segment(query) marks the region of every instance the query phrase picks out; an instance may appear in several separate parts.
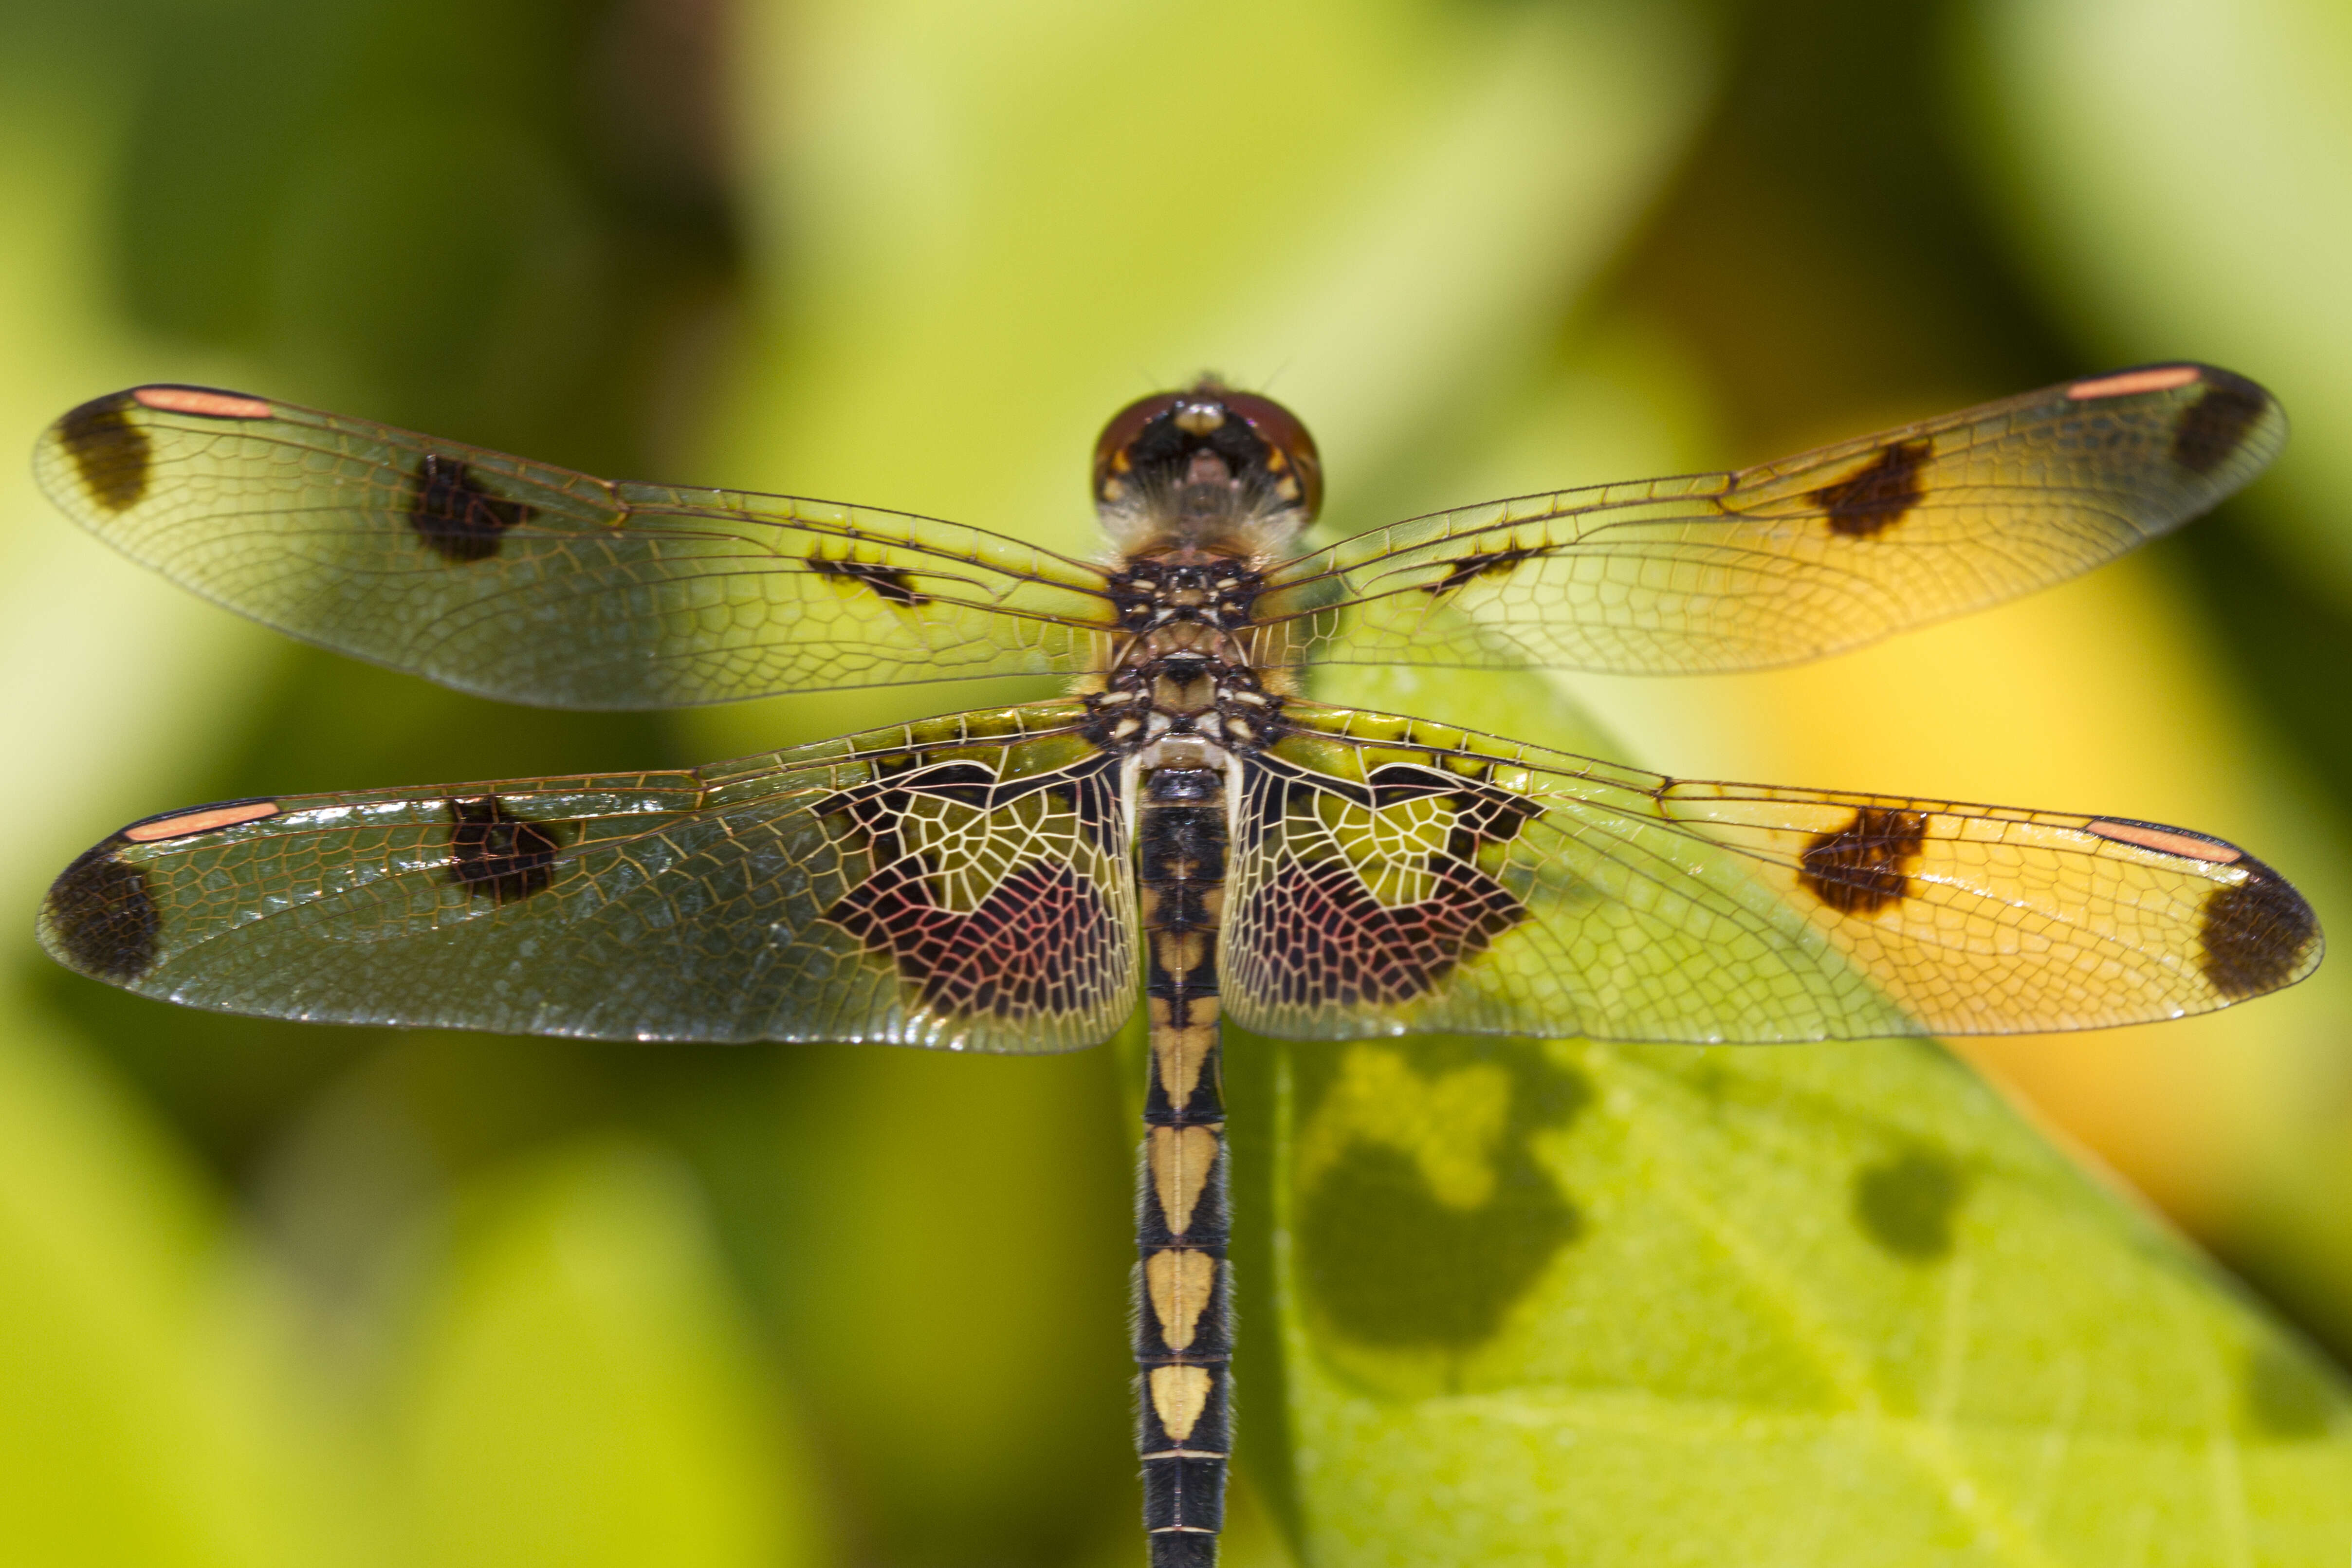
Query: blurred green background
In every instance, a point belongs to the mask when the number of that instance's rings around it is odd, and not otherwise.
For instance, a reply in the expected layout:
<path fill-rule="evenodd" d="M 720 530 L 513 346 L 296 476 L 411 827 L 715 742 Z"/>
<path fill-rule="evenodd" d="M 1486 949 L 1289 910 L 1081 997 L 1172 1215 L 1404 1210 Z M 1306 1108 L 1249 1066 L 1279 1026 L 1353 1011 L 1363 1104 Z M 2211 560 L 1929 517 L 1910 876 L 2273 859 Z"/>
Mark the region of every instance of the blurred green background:
<path fill-rule="evenodd" d="M 2343 921 L 2352 751 L 2352 14 L 2332 0 L 1755 0 L 1748 4 L 948 0 L 5 0 L 0 29 L 0 447 L 94 394 L 146 379 L 236 385 L 618 475 L 856 499 L 1085 549 L 1084 458 L 1110 408 L 1208 366 L 1292 403 L 1323 444 L 1337 530 L 1487 496 L 1748 461 L 2111 365 L 2195 355 L 2264 380 L 2297 421 L 2289 452 L 2251 495 L 2132 561 L 2027 602 L 1799 672 L 1673 682 L 1563 679 L 1640 762 L 1673 771 L 2078 808 L 2190 824 L 2254 847 Z M 663 1049 L 288 1026 L 188 1014 L 124 997 L 50 967 L 29 937 L 38 891 L 73 853 L 127 819 L 207 797 L 695 763 L 992 698 L 960 689 L 816 698 L 646 718 L 507 710 L 283 643 L 120 562 L 47 508 L 19 461 L 0 468 L 0 635 L 12 831 L 0 840 L 0 907 L 16 910 L 0 985 L 0 1560 L 36 1564 L 1061 1564 L 1136 1560 L 1122 1328 L 1129 1122 L 1118 1054 L 984 1062 L 866 1048 Z M 2340 963 L 2285 998 L 2174 1026 L 1968 1048 L 2056 1131 L 2126 1178 L 2325 1348 L 2352 1356 L 2352 984 Z M 1264 1510 L 1243 1497 L 1233 1561 L 1286 1560 Z"/>

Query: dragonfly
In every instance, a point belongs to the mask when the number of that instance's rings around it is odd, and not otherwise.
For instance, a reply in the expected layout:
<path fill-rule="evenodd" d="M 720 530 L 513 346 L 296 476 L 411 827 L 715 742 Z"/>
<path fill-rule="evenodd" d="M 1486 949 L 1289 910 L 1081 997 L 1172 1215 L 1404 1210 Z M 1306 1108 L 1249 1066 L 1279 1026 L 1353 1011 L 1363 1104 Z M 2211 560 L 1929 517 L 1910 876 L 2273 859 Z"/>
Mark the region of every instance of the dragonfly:
<path fill-rule="evenodd" d="M 1748 1043 L 2070 1030 L 2179 1018 L 2277 991 L 2314 971 L 2323 941 L 2310 905 L 2263 861 L 2213 836 L 2135 818 L 1667 776 L 1417 717 L 1323 705 L 1307 689 L 1318 665 L 1702 673 L 1783 666 L 2013 597 L 2089 569 L 2201 513 L 2263 469 L 2286 434 L 2272 395 L 2227 370 L 2178 362 L 2104 374 L 1750 468 L 1518 497 L 1431 514 L 1308 548 L 1324 468 L 1304 424 L 1274 400 L 1205 378 L 1122 408 L 1100 433 L 1090 474 L 1104 549 L 1085 560 L 941 520 L 805 499 L 616 481 L 259 396 L 179 384 L 136 386 L 72 409 L 40 437 L 36 471 L 50 497 L 89 531 L 192 590 L 302 639 L 493 699 L 583 709 L 666 707 L 794 692 L 1034 674 L 1066 678 L 1065 696 L 899 724 L 706 767 L 234 799 L 129 824 L 71 862 L 47 894 L 38 929 L 48 952 L 85 975 L 180 1005 L 283 1018 L 656 1041 L 852 1041 L 980 1052 L 1055 1052 L 1102 1043 L 1143 1009 L 1149 1043 L 1134 1275 L 1137 1405 L 1150 1562 L 1160 1568 L 1214 1563 L 1233 1427 L 1228 1189 L 1221 1025 L 1314 1042 L 1428 1031 L 1664 1042 Z"/>

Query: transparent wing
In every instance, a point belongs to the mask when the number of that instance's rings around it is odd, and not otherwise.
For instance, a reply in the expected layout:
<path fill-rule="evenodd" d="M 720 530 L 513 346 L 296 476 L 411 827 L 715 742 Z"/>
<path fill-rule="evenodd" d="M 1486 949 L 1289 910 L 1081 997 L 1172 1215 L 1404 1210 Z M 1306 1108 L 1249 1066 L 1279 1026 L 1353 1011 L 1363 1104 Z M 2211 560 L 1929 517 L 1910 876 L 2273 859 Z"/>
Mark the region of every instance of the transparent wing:
<path fill-rule="evenodd" d="M 1411 720 L 1293 703 L 1283 737 L 1244 764 L 1219 965 L 1226 1011 L 1246 1027 L 1289 1037 L 1349 1037 L 1430 1030 L 1655 1041 L 1761 1042 L 2063 1030 L 2151 1021 L 2218 1008 L 2299 981 L 2318 963 L 2323 942 L 2312 910 L 2288 883 L 2236 847 L 2194 833 L 2133 821 L 1858 794 L 1677 780 Z"/>
<path fill-rule="evenodd" d="M 2017 596 L 2088 570 L 2207 510 L 2257 475 L 2284 442 L 2285 418 L 2264 389 L 2225 370 L 2184 363 L 2145 367 L 2051 388 L 1743 470 L 1611 485 L 1486 503 L 1378 529 L 1274 569 L 1255 605 L 1263 663 L 1407 663 L 1471 667 L 1538 666 L 1633 673 L 1717 672 L 1795 663 Z"/>
<path fill-rule="evenodd" d="M 991 1051 L 1052 1052 L 1099 1042 L 1131 1012 L 1138 979 L 1136 907 L 1116 762 L 1076 735 L 1078 705 L 1059 702 L 929 721 L 698 770 L 278 798 L 199 807 L 129 826 L 79 858 L 49 889 L 39 931 L 48 952 L 75 969 L 150 996 L 215 1009 L 303 1019 L 660 1040 L 866 1040 Z"/>
<path fill-rule="evenodd" d="M 494 698 L 569 708 L 661 708 L 798 690 L 1100 668 L 1109 616 L 1099 570 L 1024 544 L 951 523 L 808 500 L 614 481 L 292 405 L 197 388 L 147 385 L 77 407 L 47 430 L 35 449 L 37 477 L 60 508 L 124 552 L 213 600 L 309 641 Z"/>

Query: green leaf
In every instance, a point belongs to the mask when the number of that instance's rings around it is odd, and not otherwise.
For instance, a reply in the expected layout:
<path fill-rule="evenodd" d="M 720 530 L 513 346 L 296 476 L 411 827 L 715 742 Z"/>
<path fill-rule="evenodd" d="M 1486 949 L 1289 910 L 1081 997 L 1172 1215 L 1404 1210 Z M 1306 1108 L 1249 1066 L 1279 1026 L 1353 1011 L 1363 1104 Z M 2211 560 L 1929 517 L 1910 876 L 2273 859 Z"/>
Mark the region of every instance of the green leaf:
<path fill-rule="evenodd" d="M 783 1568 L 823 1561 L 813 1485 L 761 1364 L 751 1352 L 691 1186 L 675 1166 L 630 1144 L 580 1146 L 488 1181 L 468 1196 L 445 1290 L 428 1313 L 409 1384 L 414 1393 L 404 1443 L 421 1562 L 450 1568 L 533 1563 L 696 1568 Z"/>
<path fill-rule="evenodd" d="M 360 1521 L 329 1521 L 341 1453 L 315 1440 L 314 1413 L 291 1397 L 288 1368 L 270 1352 L 287 1326 L 263 1280 L 236 1279 L 230 1237 L 202 1179 L 137 1111 L 26 1008 L 0 1007 L 0 1563 L 151 1568 L 310 1568 L 349 1561 Z"/>
<path fill-rule="evenodd" d="M 1752 1051 L 1416 1038 L 1283 1052 L 1276 1279 L 1298 1511 L 1311 1563 L 1636 1564 L 2305 1564 L 2332 1560 L 2352 1538 L 2352 1409 L 2342 1384 L 2159 1226 L 2088 1181 L 1937 1047 L 1875 1042 Z M 1445 1103 L 1477 1114 L 1415 1115 Z"/>

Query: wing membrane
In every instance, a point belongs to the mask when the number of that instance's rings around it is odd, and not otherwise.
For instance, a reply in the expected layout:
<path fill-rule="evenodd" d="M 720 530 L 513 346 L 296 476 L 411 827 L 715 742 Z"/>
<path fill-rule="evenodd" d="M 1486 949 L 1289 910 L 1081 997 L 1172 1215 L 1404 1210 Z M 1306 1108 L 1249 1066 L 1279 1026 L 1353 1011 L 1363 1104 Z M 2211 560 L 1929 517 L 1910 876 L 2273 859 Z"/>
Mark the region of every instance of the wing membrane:
<path fill-rule="evenodd" d="M 594 776 L 227 803 L 133 824 L 81 857 L 50 889 L 40 931 L 48 951 L 75 968 L 152 996 L 227 1011 L 317 1020 L 665 1040 L 866 1040 L 997 1051 L 1054 1051 L 1099 1042 L 1131 1013 L 1138 978 L 1134 896 L 1115 761 L 1075 735 L 1076 704 L 1055 703 L 936 720 L 688 772 Z"/>
<path fill-rule="evenodd" d="M 194 591 L 301 638 L 490 697 L 576 709 L 664 707 L 802 690 L 1100 668 L 1108 605 L 1097 569 L 978 530 L 906 515 L 800 499 L 612 481 L 349 417 L 206 389 L 150 385 L 93 401 L 60 418 L 36 447 L 36 471 L 47 494 L 89 530 Z"/>
<path fill-rule="evenodd" d="M 1349 1037 L 1431 1030 L 1692 1042 L 1772 1042 L 1922 1034 L 1997 1034 L 2106 1026 L 2207 1011 L 2299 981 L 2318 963 L 2322 942 L 2310 907 L 2276 874 L 2233 847 L 2189 832 L 2125 820 L 1855 794 L 1677 780 L 1411 720 L 1294 703 L 1285 736 L 1245 765 L 1220 963 L 1226 1009 L 1244 1026 L 1290 1037 Z"/>
<path fill-rule="evenodd" d="M 2284 441 L 2285 418 L 2264 389 L 2225 370 L 2174 363 L 2053 387 L 1747 469 L 1597 487 L 1462 508 L 1374 531 L 1274 569 L 1256 605 L 1266 663 L 1410 663 L 1470 667 L 1539 666 L 1632 673 L 1721 672 L 1795 663 L 2016 596 L 2084 572 L 2202 512 L 2258 474 Z"/>

